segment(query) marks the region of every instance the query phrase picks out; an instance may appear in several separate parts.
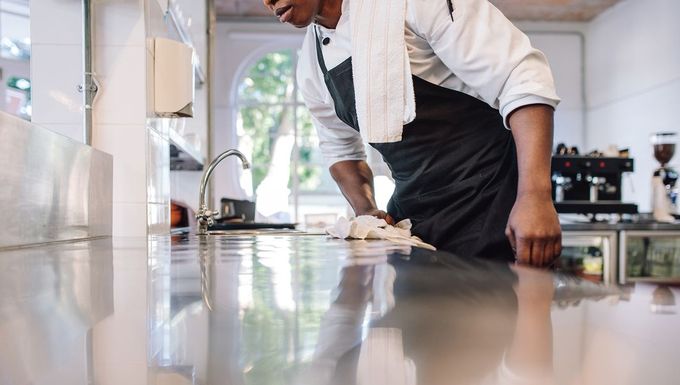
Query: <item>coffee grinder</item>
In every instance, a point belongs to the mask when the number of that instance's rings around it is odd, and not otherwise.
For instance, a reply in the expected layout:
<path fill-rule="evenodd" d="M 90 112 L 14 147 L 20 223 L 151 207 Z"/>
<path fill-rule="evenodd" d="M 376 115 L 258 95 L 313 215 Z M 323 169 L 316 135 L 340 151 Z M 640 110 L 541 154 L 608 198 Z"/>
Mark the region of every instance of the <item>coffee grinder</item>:
<path fill-rule="evenodd" d="M 661 222 L 673 222 L 677 213 L 677 193 L 676 184 L 678 177 L 678 173 L 672 168 L 668 164 L 674 155 L 677 141 L 677 133 L 667 132 L 661 132 L 651 135 L 651 142 L 653 146 L 655 159 L 660 163 L 660 167 L 654 171 L 652 182 L 652 204 L 654 219 Z"/>

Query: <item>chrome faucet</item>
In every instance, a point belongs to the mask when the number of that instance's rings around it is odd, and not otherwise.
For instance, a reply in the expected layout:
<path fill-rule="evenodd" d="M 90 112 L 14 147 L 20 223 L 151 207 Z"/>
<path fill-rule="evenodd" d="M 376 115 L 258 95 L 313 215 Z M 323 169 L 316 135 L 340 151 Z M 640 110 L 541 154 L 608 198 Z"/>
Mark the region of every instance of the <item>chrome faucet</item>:
<path fill-rule="evenodd" d="M 197 235 L 208 235 L 208 227 L 214 224 L 214 217 L 220 212 L 210 210 L 207 205 L 206 200 L 206 191 L 209 180 L 212 173 L 218 164 L 228 157 L 233 155 L 238 157 L 242 162 L 244 170 L 250 168 L 250 164 L 246 158 L 241 152 L 232 149 L 224 152 L 211 162 L 204 172 L 201 181 L 199 192 L 199 209 L 196 215 L 198 226 Z"/>

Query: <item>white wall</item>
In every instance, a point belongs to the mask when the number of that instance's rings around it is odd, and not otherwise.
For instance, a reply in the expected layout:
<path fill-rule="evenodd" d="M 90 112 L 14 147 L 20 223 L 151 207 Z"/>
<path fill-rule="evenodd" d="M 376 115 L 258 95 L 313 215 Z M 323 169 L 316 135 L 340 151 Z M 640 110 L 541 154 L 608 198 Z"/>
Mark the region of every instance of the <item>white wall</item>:
<path fill-rule="evenodd" d="M 562 100 L 556 109 L 554 143 L 564 143 L 570 146 L 585 147 L 585 132 L 586 114 L 584 92 L 584 84 L 585 80 L 584 67 L 585 23 L 523 22 L 516 25 L 528 35 L 533 45 L 544 53 L 548 59 L 553 73 L 558 94 Z"/>
<path fill-rule="evenodd" d="M 586 45 L 588 112 L 586 142 L 588 148 L 604 148 L 610 144 L 630 148 L 632 157 L 636 159 L 636 170 L 632 177 L 632 183 L 624 183 L 623 199 L 638 203 L 641 211 L 650 211 L 650 182 L 652 173 L 657 164 L 653 157 L 649 134 L 659 131 L 680 131 L 680 119 L 678 113 L 678 100 L 680 96 L 680 23 L 676 20 L 680 12 L 680 3 L 676 0 L 626 0 L 602 14 L 589 25 Z M 677 168 L 679 156 L 673 160 Z"/>
<path fill-rule="evenodd" d="M 236 148 L 238 144 L 236 134 L 236 87 L 246 69 L 264 54 L 270 51 L 284 49 L 288 47 L 298 47 L 302 44 L 303 32 L 286 25 L 275 23 L 230 23 L 218 23 L 216 32 L 215 77 L 213 84 L 214 106 L 215 104 L 214 117 L 215 121 L 213 146 L 215 154 L 231 148 Z M 214 177 L 214 207 L 219 207 L 219 198 L 228 197 L 238 199 L 251 199 L 240 187 L 239 179 L 241 172 L 241 167 L 236 159 L 228 159 Z"/>

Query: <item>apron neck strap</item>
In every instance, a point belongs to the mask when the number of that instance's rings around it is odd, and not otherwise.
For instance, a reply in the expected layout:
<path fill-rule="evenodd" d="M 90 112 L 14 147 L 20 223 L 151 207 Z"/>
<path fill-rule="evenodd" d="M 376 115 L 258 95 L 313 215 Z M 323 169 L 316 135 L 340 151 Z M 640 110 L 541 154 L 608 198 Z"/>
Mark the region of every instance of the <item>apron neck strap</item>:
<path fill-rule="evenodd" d="M 324 58 L 322 53 L 322 49 L 320 41 L 319 31 L 319 27 L 318 26 L 314 26 L 314 27 L 316 46 L 317 59 L 322 72 L 325 78 L 326 76 L 327 78 L 328 72 Z"/>

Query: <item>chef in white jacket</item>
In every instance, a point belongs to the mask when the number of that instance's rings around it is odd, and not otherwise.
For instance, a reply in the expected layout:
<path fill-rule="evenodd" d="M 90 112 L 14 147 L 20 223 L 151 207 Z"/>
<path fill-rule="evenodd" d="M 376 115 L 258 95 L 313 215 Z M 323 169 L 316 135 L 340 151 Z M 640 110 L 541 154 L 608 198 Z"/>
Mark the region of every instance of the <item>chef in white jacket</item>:
<path fill-rule="evenodd" d="M 384 4 L 376 0 L 264 0 L 265 5 L 283 22 L 308 31 L 301 52 L 297 77 L 305 101 L 314 119 L 322 149 L 331 173 L 357 215 L 374 215 L 390 222 L 411 218 L 414 234 L 441 249 L 467 256 L 477 255 L 546 267 L 561 254 L 561 230 L 551 197 L 550 160 L 553 134 L 553 112 L 559 100 L 545 55 L 532 47 L 528 38 L 487 0 L 395 0 Z M 372 185 L 373 175 L 365 160 L 364 142 L 376 148 L 390 168 L 396 187 L 386 213 L 377 209 Z M 394 75 L 391 67 L 402 63 L 388 52 L 394 52 L 395 36 L 401 39 L 401 34 L 383 33 L 391 30 L 390 20 L 383 32 L 366 26 L 366 17 L 378 20 L 396 19 L 403 24 L 403 39 L 395 42 L 405 44 L 406 79 Z M 405 90 L 404 105 L 395 105 L 389 96 L 392 89 Z M 396 128 L 384 123 L 394 119 L 394 111 L 404 112 L 403 124 Z M 385 16 L 382 10 L 403 9 L 403 14 Z M 408 107 L 415 100 L 415 108 Z"/>

